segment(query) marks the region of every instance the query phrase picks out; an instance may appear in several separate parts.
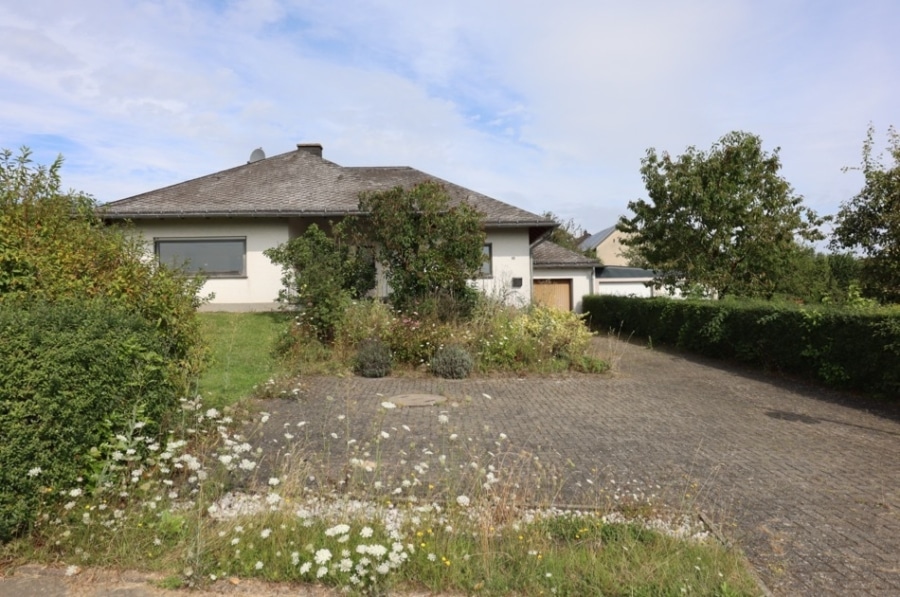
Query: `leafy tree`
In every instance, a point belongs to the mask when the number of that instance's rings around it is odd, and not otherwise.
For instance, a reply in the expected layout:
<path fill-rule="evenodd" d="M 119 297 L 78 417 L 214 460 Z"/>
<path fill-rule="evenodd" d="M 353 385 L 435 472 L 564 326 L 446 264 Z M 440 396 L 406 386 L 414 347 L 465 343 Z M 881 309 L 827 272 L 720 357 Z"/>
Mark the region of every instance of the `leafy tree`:
<path fill-rule="evenodd" d="M 853 255 L 836 253 L 826 254 L 818 252 L 812 247 L 798 247 L 783 275 L 779 277 L 775 289 L 775 294 L 787 299 L 809 303 L 826 303 L 845 304 L 858 281 L 859 262 Z"/>
<path fill-rule="evenodd" d="M 315 224 L 311 224 L 303 234 L 263 253 L 274 263 L 281 265 L 283 270 L 282 282 L 284 287 L 279 294 L 279 299 L 282 303 L 298 307 L 303 322 L 309 326 L 320 341 L 331 341 L 345 309 L 351 300 L 360 298 L 375 286 L 375 266 L 370 254 L 362 248 L 352 247 L 345 242 L 341 228 L 337 228 L 332 236 L 328 235 Z"/>
<path fill-rule="evenodd" d="M 669 287 L 690 288 L 700 285 L 717 292 L 719 296 L 730 295 L 772 297 L 780 278 L 787 272 L 798 249 L 798 238 L 811 241 L 822 238 L 817 228 L 821 221 L 814 212 L 802 205 L 802 200 L 779 173 L 781 166 L 777 149 L 771 154 L 766 153 L 758 136 L 743 132 L 732 132 L 722 137 L 707 153 L 690 146 L 684 154 L 673 159 L 666 151 L 660 155 L 651 147 L 642 161 L 641 173 L 650 199 L 629 202 L 628 206 L 635 216 L 620 218 L 616 228 L 628 234 L 622 243 L 633 248 L 635 260 L 659 271 L 659 281 Z"/>
<path fill-rule="evenodd" d="M 900 134 L 892 127 L 888 129 L 889 153 L 893 163 L 886 166 L 882 156 L 873 155 L 874 127 L 870 126 L 863 147 L 863 159 L 860 167 L 865 179 L 865 186 L 855 197 L 843 203 L 837 215 L 832 246 L 862 251 L 863 255 L 861 277 L 866 294 L 887 302 L 900 302 Z"/>
<path fill-rule="evenodd" d="M 359 209 L 367 214 L 364 223 L 376 252 L 376 259 L 385 266 L 387 279 L 391 289 L 391 300 L 397 308 L 405 308 L 419 305 L 427 299 L 456 300 L 468 298 L 474 292 L 468 285 L 468 281 L 478 276 L 483 263 L 483 248 L 485 240 L 483 215 L 465 201 L 454 205 L 443 186 L 436 181 L 428 181 L 407 189 L 400 187 L 381 192 L 363 193 L 360 197 Z"/>
<path fill-rule="evenodd" d="M 585 230 L 572 219 L 564 220 L 549 210 L 541 215 L 545 218 L 550 219 L 556 223 L 557 227 L 552 230 L 549 236 L 549 241 L 575 252 L 583 254 L 596 259 L 596 255 L 592 250 L 583 251 L 579 248 L 580 238 L 585 235 Z"/>

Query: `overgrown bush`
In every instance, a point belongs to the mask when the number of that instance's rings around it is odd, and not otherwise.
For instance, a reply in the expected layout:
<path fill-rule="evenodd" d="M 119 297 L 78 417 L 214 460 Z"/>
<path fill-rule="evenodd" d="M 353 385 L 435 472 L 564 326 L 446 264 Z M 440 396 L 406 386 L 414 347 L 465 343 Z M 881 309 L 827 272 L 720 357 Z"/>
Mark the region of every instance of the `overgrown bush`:
<path fill-rule="evenodd" d="M 541 364 L 541 369 L 564 369 L 576 362 L 586 351 L 592 334 L 581 316 L 575 313 L 535 304 L 525 310 L 494 304 L 487 300 L 475 319 L 477 325 L 475 345 L 479 367 L 484 370 L 501 369 L 525 369 Z"/>
<path fill-rule="evenodd" d="M 428 363 L 432 358 L 436 350 L 441 346 L 451 341 L 454 327 L 450 324 L 441 322 L 436 316 L 423 316 L 416 312 L 396 312 L 390 328 L 385 338 L 398 362 L 409 364 L 415 367 Z"/>
<path fill-rule="evenodd" d="M 855 308 L 804 307 L 800 305 L 759 301 L 684 301 L 660 298 L 646 299 L 596 295 L 585 297 L 584 305 L 592 326 L 598 330 L 620 329 L 625 333 L 650 338 L 653 343 L 673 345 L 715 358 L 730 358 L 768 368 L 807 376 L 837 387 L 863 390 L 895 397 L 900 393 L 900 312 L 895 308 L 877 308 L 861 303 Z"/>
<path fill-rule="evenodd" d="M 144 243 L 125 226 L 107 226 L 99 216 L 96 202 L 85 193 L 60 191 L 61 157 L 49 167 L 33 166 L 27 148 L 16 157 L 8 150 L 0 151 L 0 302 L 15 300 L 59 300 L 103 297 L 118 305 L 138 313 L 155 325 L 158 333 L 164 337 L 184 390 L 199 370 L 203 355 L 199 324 L 195 315 L 200 301 L 197 296 L 204 280 L 188 277 L 146 258 Z"/>
<path fill-rule="evenodd" d="M 389 346 L 381 340 L 377 338 L 369 338 L 360 343 L 356 356 L 354 370 L 359 375 L 370 378 L 377 378 L 384 377 L 390 374 L 392 366 L 392 356 Z"/>
<path fill-rule="evenodd" d="M 439 301 L 427 313 L 439 315 L 448 310 L 453 317 L 472 295 L 468 280 L 476 278 L 483 264 L 484 230 L 484 216 L 466 201 L 454 202 L 442 184 L 437 181 L 427 181 L 406 189 L 399 187 L 383 191 L 363 193 L 359 199 L 359 210 L 366 214 L 360 223 L 365 222 L 364 227 L 356 226 L 368 233 L 370 246 L 376 247 L 376 259 L 385 266 L 385 273 L 391 289 L 391 302 L 395 308 L 410 311 L 419 309 L 424 301 L 433 300 Z"/>
<path fill-rule="evenodd" d="M 97 298 L 51 302 L 0 301 L 0 542 L 27 528 L 39 502 L 65 499 L 64 491 L 75 486 L 77 478 L 91 479 L 90 450 L 123 430 L 139 415 L 151 435 L 159 431 L 159 424 L 178 406 L 178 376 L 173 374 L 173 353 L 180 349 L 158 332 L 157 322 L 149 321 L 113 300 Z"/>
<path fill-rule="evenodd" d="M 339 233 L 329 236 L 315 224 L 311 224 L 304 234 L 263 253 L 275 264 L 282 266 L 282 280 L 283 288 L 279 293 L 279 301 L 288 308 L 296 310 L 305 327 L 314 333 L 320 341 L 329 342 L 333 340 L 344 310 L 350 306 L 352 300 L 360 298 L 375 285 L 375 266 L 370 255 L 361 249 L 352 248 L 345 243 Z"/>
<path fill-rule="evenodd" d="M 456 345 L 448 345 L 437 350 L 430 364 L 430 368 L 434 374 L 440 377 L 448 379 L 465 379 L 470 375 L 474 367 L 474 361 L 471 355 L 464 347 Z"/>

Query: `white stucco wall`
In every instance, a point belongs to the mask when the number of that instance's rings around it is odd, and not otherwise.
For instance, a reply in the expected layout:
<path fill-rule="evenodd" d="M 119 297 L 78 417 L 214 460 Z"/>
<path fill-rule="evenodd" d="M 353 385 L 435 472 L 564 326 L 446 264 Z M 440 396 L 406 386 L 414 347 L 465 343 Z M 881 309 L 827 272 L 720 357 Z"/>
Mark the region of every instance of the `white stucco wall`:
<path fill-rule="evenodd" d="M 492 274 L 490 278 L 481 278 L 473 281 L 473 285 L 487 294 L 505 300 L 509 305 L 524 306 L 531 302 L 532 275 L 530 247 L 527 228 L 519 229 L 488 229 L 486 241 L 492 245 Z M 513 278 L 522 278 L 521 288 L 513 288 L 512 284 Z"/>
<path fill-rule="evenodd" d="M 211 218 L 199 220 L 195 219 L 139 220 L 135 222 L 135 229 L 142 234 L 147 245 L 148 254 L 153 255 L 155 239 L 238 237 L 246 237 L 246 278 L 211 278 L 203 285 L 202 294 L 215 293 L 209 307 L 273 308 L 281 285 L 281 268 L 272 264 L 262 251 L 287 241 L 291 232 L 288 220 L 244 218 Z M 471 281 L 473 285 L 486 293 L 505 299 L 507 303 L 523 307 L 531 302 L 532 272 L 528 230 L 524 229 L 488 229 L 486 242 L 492 245 L 492 276 Z M 376 295 L 383 296 L 389 291 L 383 273 L 379 271 Z M 513 278 L 522 278 L 522 288 L 512 288 Z M 576 298 L 588 293 L 589 288 L 584 292 L 576 291 Z"/>
<path fill-rule="evenodd" d="M 153 255 L 155 239 L 238 237 L 246 237 L 246 278 L 210 278 L 204 285 L 200 295 L 216 294 L 209 306 L 217 305 L 249 308 L 274 308 L 281 284 L 281 268 L 275 265 L 263 254 L 264 250 L 274 247 L 288 240 L 288 220 L 264 219 L 211 219 L 196 220 L 137 220 L 134 227 L 143 235 L 149 254 Z"/>
<path fill-rule="evenodd" d="M 573 310 L 577 313 L 583 313 L 583 297 L 592 293 L 591 281 L 592 273 L 592 268 L 554 269 L 543 269 L 536 265 L 534 272 L 534 279 L 568 279 L 572 281 L 572 298 Z"/>
<path fill-rule="evenodd" d="M 598 279 L 596 286 L 596 294 L 605 295 L 632 296 L 648 298 L 655 295 L 653 289 L 644 285 L 644 282 L 650 281 L 649 277 L 647 280 L 639 279 L 629 279 L 622 281 L 617 281 L 614 279 Z"/>

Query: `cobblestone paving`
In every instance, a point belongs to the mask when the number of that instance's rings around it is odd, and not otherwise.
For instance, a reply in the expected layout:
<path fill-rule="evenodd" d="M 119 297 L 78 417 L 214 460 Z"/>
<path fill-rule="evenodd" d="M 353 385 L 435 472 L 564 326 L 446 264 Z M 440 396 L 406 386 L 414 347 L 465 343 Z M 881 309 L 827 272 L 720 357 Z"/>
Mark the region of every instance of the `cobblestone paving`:
<path fill-rule="evenodd" d="M 470 451 L 495 450 L 499 433 L 507 434 L 509 445 L 526 451 L 566 482 L 545 487 L 558 502 L 596 503 L 611 496 L 655 494 L 675 508 L 697 508 L 743 549 L 763 581 L 775 595 L 900 595 L 900 409 L 852 405 L 848 396 L 688 356 L 621 343 L 613 351 L 622 357 L 618 373 L 611 376 L 529 377 L 468 380 L 325 378 L 306 379 L 301 400 L 266 400 L 261 407 L 272 414 L 265 441 L 274 450 L 284 428 L 296 434 L 298 421 L 316 449 L 345 445 L 345 437 L 372 437 L 380 429 L 409 427 L 412 432 L 394 445 L 413 461 L 415 451 L 440 449 L 450 431 L 458 434 Z M 381 401 L 395 394 L 424 391 L 449 397 L 442 406 L 378 411 Z M 388 463 L 401 458 L 386 440 L 380 444 L 378 457 Z M 440 411 L 450 416 L 447 426 L 437 422 Z M 329 438 L 333 428 L 340 439 Z"/>

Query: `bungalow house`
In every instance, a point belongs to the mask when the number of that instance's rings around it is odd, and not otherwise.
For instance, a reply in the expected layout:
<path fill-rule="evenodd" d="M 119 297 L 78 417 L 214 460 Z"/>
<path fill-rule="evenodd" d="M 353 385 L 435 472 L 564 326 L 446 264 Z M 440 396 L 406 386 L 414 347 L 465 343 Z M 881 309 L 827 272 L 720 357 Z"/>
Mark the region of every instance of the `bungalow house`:
<path fill-rule="evenodd" d="M 130 220 L 147 241 L 148 252 L 164 262 L 187 263 L 208 278 L 202 292 L 215 294 L 208 308 L 220 310 L 260 310 L 273 308 L 281 283 L 281 270 L 262 253 L 303 233 L 314 222 L 321 226 L 349 215 L 359 214 L 358 199 L 360 192 L 412 186 L 430 179 L 443 183 L 453 202 L 467 201 L 485 215 L 486 242 L 483 275 L 472 283 L 485 292 L 500 296 L 515 304 L 530 304 L 536 286 L 555 286 L 561 296 L 564 280 L 569 279 L 567 308 L 578 308 L 578 297 L 591 291 L 591 269 L 585 264 L 552 257 L 549 247 L 537 248 L 537 256 L 548 254 L 547 260 L 535 262 L 531 251 L 555 225 L 554 221 L 408 167 L 344 167 L 323 158 L 320 144 L 298 144 L 297 150 L 267 158 L 257 149 L 246 164 L 106 204 L 102 215 L 108 222 Z M 387 292 L 382 282 L 377 291 Z"/>

